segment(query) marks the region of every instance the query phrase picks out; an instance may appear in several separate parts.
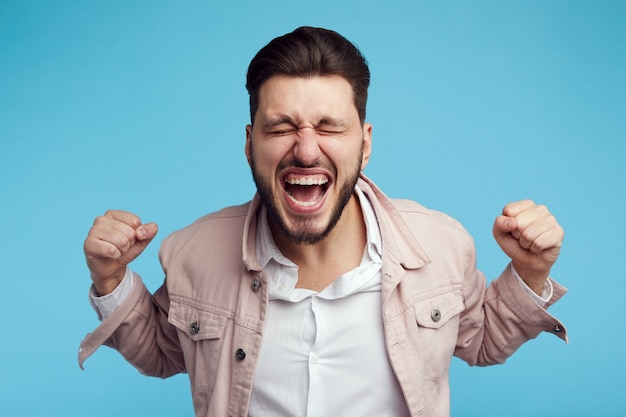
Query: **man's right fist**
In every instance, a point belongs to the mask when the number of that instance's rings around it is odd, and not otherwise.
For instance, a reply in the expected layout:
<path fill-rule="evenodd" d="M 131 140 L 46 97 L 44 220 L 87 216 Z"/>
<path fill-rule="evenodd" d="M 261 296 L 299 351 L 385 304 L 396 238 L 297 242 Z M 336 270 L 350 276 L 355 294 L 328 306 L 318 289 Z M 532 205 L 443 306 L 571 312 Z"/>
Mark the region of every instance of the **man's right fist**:
<path fill-rule="evenodd" d="M 141 254 L 157 233 L 159 227 L 154 223 L 143 224 L 138 216 L 124 211 L 111 210 L 96 218 L 84 243 L 84 250 L 88 267 L 96 290 L 100 296 L 111 293 L 119 284 L 125 275 L 127 265 Z"/>

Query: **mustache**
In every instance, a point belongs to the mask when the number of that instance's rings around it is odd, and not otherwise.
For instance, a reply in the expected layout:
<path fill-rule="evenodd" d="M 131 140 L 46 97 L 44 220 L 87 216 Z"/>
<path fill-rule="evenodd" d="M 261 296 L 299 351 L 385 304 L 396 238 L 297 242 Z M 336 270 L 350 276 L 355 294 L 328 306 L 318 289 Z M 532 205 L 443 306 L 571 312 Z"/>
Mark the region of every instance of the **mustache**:
<path fill-rule="evenodd" d="M 337 173 L 333 165 L 327 162 L 323 161 L 317 161 L 311 164 L 307 164 L 296 158 L 292 157 L 282 161 L 278 164 L 277 169 L 279 171 L 290 168 L 320 168 L 328 171 L 334 174 Z"/>

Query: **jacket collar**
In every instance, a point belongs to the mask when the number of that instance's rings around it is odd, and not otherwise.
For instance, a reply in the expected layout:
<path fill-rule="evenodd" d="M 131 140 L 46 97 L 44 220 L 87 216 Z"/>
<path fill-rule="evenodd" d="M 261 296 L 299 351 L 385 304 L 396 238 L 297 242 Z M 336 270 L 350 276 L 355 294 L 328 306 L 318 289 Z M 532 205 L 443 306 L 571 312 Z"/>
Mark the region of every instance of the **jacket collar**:
<path fill-rule="evenodd" d="M 410 230 L 401 214 L 391 200 L 367 177 L 362 173 L 357 183 L 361 189 L 369 199 L 376 214 L 381 232 L 383 249 L 386 258 L 390 256 L 395 260 L 405 269 L 417 269 L 430 263 L 429 257 L 415 238 L 414 234 Z"/>
<path fill-rule="evenodd" d="M 256 256 L 256 236 L 257 224 L 260 208 L 262 203 L 258 191 L 249 204 L 248 212 L 245 220 L 242 243 L 243 263 L 247 270 L 260 272 L 262 268 Z"/>

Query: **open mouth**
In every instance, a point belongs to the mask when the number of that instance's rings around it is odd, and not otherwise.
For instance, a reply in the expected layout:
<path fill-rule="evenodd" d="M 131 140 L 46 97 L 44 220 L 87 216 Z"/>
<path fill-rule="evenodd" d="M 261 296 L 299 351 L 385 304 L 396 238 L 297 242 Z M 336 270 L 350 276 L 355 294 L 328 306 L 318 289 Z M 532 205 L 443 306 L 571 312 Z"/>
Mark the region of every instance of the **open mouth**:
<path fill-rule="evenodd" d="M 299 207 L 305 208 L 313 206 L 322 200 L 328 188 L 329 180 L 327 176 L 319 174 L 315 175 L 302 175 L 288 174 L 284 180 L 284 189 L 290 201 Z"/>

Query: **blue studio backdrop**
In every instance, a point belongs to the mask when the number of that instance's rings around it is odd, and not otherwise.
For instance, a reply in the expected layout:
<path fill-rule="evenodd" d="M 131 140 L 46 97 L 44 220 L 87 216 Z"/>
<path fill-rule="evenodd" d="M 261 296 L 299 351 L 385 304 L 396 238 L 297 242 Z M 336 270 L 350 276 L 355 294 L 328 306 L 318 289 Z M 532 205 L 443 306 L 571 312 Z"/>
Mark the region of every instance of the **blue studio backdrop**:
<path fill-rule="evenodd" d="M 111 208 L 126 209 L 160 225 L 159 236 L 133 266 L 154 291 L 163 280 L 156 253 L 161 239 L 206 213 L 248 200 L 255 190 L 243 152 L 248 109 L 244 80 L 248 61 L 269 40 L 304 24 L 338 30 L 361 48 L 371 66 L 372 78 L 367 118 L 374 126 L 374 153 L 366 172 L 389 196 L 409 198 L 458 218 L 476 239 L 479 266 L 491 280 L 508 262 L 491 236 L 492 222 L 506 202 L 526 198 L 548 205 L 566 230 L 564 248 L 552 275 L 571 291 L 550 310 L 569 327 L 569 346 L 548 333 L 526 344 L 502 366 L 474 369 L 455 359 L 451 370 L 452 416 L 619 416 L 626 412 L 624 342 L 625 246 L 626 68 L 626 1 L 371 1 L 367 0 L 269 1 L 36 1 L 0 0 L 0 263 L 2 267 L 0 369 L 0 416 L 193 416 L 190 390 L 186 374 L 165 380 L 143 377 L 111 349 L 101 348 L 80 371 L 77 362 L 78 343 L 99 323 L 86 298 L 90 281 L 81 246 L 94 218 Z"/>

